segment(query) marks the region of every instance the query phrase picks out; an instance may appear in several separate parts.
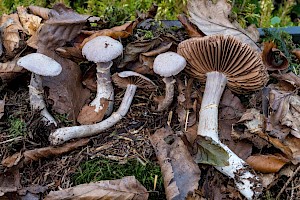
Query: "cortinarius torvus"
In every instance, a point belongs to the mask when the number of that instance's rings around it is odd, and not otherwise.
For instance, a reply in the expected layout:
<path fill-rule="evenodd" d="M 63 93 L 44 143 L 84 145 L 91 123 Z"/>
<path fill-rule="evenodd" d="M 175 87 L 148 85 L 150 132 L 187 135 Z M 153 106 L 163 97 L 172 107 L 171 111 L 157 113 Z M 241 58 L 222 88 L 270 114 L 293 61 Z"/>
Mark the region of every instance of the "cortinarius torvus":
<path fill-rule="evenodd" d="M 185 57 L 190 66 L 185 69 L 193 76 L 202 82 L 207 81 L 199 115 L 198 135 L 209 137 L 225 149 L 229 155 L 229 166 L 221 167 L 215 167 L 221 172 L 234 179 L 236 185 L 239 190 L 246 198 L 251 199 L 258 196 L 261 192 L 261 185 L 258 178 L 251 170 L 249 166 L 226 146 L 220 142 L 218 135 L 218 105 L 226 84 L 233 91 L 239 93 L 244 93 L 260 89 L 265 85 L 268 79 L 267 71 L 262 62 L 260 55 L 256 52 L 248 45 L 242 43 L 231 36 L 214 35 L 201 38 L 194 38 L 181 42 L 178 47 L 178 53 Z"/>
<path fill-rule="evenodd" d="M 173 77 L 183 70 L 186 66 L 186 62 L 185 58 L 178 54 L 174 52 L 167 52 L 165 53 L 159 54 L 155 59 L 153 65 L 153 69 L 155 73 L 163 77 L 163 81 L 165 82 L 165 96 L 163 100 L 158 104 L 156 111 L 162 111 L 168 108 L 172 102 L 173 101 L 174 91 L 174 85 L 175 81 Z"/>
<path fill-rule="evenodd" d="M 17 63 L 20 66 L 32 72 L 30 84 L 29 88 L 30 104 L 33 110 L 40 110 L 43 117 L 42 120 L 48 125 L 53 124 L 57 127 L 57 124 L 55 120 L 47 110 L 45 102 L 43 98 L 43 93 L 44 93 L 43 89 L 41 76 L 56 76 L 60 74 L 62 70 L 61 65 L 53 59 L 45 55 L 38 53 L 33 53 L 25 56 L 19 59 Z"/>
<path fill-rule="evenodd" d="M 113 64 L 112 60 L 116 58 L 122 54 L 123 50 L 123 46 L 119 41 L 115 40 L 110 37 L 106 36 L 99 36 L 89 41 L 83 46 L 82 51 L 83 56 L 85 56 L 87 60 L 92 61 L 97 64 L 97 93 L 95 98 L 90 104 L 83 107 L 83 112 L 87 111 L 91 111 L 96 113 L 90 113 L 96 117 L 91 121 L 77 120 L 82 124 L 90 124 L 101 121 L 104 115 L 109 116 L 113 110 L 114 98 L 114 91 L 112 86 L 111 79 L 110 69 Z M 103 110 L 104 108 L 105 101 L 108 101 L 108 106 L 107 110 Z M 88 107 L 92 107 L 94 109 L 89 109 Z"/>
<path fill-rule="evenodd" d="M 155 84 L 149 79 L 144 76 L 132 71 L 125 71 L 120 73 L 116 73 L 111 77 L 116 85 L 122 88 L 126 88 L 126 91 L 119 108 L 116 112 L 112 113 L 110 117 L 98 123 L 91 125 L 85 125 L 69 127 L 62 128 L 58 129 L 50 135 L 49 139 L 52 144 L 57 145 L 65 142 L 71 139 L 92 136 L 101 132 L 113 126 L 119 121 L 127 114 L 137 88 L 144 88 L 148 91 L 152 91 L 157 88 Z"/>

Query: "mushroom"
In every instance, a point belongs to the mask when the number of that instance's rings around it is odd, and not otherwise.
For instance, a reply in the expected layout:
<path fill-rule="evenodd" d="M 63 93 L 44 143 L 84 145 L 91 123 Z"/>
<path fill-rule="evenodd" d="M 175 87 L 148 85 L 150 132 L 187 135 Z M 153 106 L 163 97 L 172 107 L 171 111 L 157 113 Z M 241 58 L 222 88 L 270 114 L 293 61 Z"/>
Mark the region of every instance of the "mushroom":
<path fill-rule="evenodd" d="M 123 46 L 119 41 L 115 40 L 110 37 L 106 36 L 99 36 L 89 41 L 83 46 L 82 51 L 83 56 L 85 56 L 87 60 L 95 62 L 97 65 L 97 93 L 95 99 L 87 106 L 95 108 L 93 109 L 86 108 L 87 105 L 83 108 L 83 112 L 88 110 L 96 112 L 90 114 L 96 116 L 92 121 L 87 122 L 83 122 L 83 124 L 88 124 L 97 122 L 101 121 L 104 115 L 108 116 L 112 113 L 114 100 L 114 91 L 112 86 L 111 79 L 110 69 L 113 63 L 112 60 L 116 58 L 122 54 L 123 50 Z M 108 105 L 107 110 L 104 110 L 105 101 L 108 101 Z"/>
<path fill-rule="evenodd" d="M 176 75 L 184 69 L 186 65 L 186 61 L 185 58 L 178 54 L 174 52 L 166 52 L 157 56 L 154 61 L 153 65 L 153 69 L 155 73 L 163 77 L 164 77 L 163 80 L 165 84 L 165 96 L 161 102 L 160 100 L 156 110 L 157 112 L 162 111 L 168 108 L 172 102 L 173 101 L 174 91 L 174 83 L 177 81 L 172 77 Z"/>
<path fill-rule="evenodd" d="M 148 91 L 152 91 L 156 89 L 156 85 L 149 79 L 144 76 L 132 71 L 125 71 L 120 73 L 115 73 L 112 78 L 116 85 L 122 88 L 126 88 L 126 91 L 120 106 L 117 111 L 113 113 L 106 119 L 98 123 L 90 125 L 85 125 L 61 128 L 50 134 L 49 141 L 50 139 L 51 144 L 56 145 L 60 144 L 72 139 L 76 138 L 80 138 L 95 135 L 113 126 L 119 121 L 127 114 L 137 88 L 144 88 Z"/>
<path fill-rule="evenodd" d="M 217 170 L 234 179 L 236 185 L 239 190 L 248 200 L 256 197 L 261 193 L 262 187 L 259 179 L 245 162 L 235 154 L 225 145 L 220 142 L 218 135 L 218 105 L 226 84 L 233 91 L 237 93 L 245 93 L 260 89 L 267 82 L 268 78 L 267 71 L 262 62 L 260 55 L 256 52 L 248 45 L 242 43 L 231 36 L 214 35 L 201 38 L 194 38 L 186 40 L 180 43 L 178 47 L 178 53 L 185 57 L 189 65 L 186 69 L 193 76 L 203 82 L 206 80 L 206 85 L 199 115 L 199 122 L 197 134 L 205 137 L 209 137 L 225 149 L 229 156 L 229 165 L 224 167 L 216 166 Z"/>
<path fill-rule="evenodd" d="M 32 72 L 29 89 L 30 103 L 33 110 L 41 110 L 41 116 L 43 116 L 42 120 L 48 125 L 53 124 L 57 127 L 57 124 L 55 120 L 47 110 L 45 102 L 43 98 L 43 93 L 44 93 L 42 84 L 42 80 L 41 76 L 56 76 L 60 74 L 62 70 L 61 65 L 53 59 L 45 55 L 38 53 L 34 53 L 26 55 L 18 60 L 17 65 L 18 65 Z"/>

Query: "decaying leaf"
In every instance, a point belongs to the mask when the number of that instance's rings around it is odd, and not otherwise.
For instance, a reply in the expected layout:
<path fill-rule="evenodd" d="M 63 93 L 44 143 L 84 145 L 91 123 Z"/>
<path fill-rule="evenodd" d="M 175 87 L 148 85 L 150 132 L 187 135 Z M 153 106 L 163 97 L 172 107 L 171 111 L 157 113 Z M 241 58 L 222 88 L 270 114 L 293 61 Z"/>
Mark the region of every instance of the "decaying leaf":
<path fill-rule="evenodd" d="M 22 153 L 18 153 L 14 154 L 11 156 L 4 159 L 1 163 L 3 166 L 10 167 L 17 165 L 21 162 L 23 162 L 23 164 L 27 164 L 33 161 L 36 161 L 42 158 L 47 158 L 47 157 L 60 155 L 68 152 L 80 147 L 87 145 L 89 141 L 90 140 L 86 138 L 77 141 L 71 142 L 59 147 L 51 147 L 53 146 L 41 148 L 38 149 L 28 150 Z"/>
<path fill-rule="evenodd" d="M 11 169 L 8 170 L 8 171 L 1 173 L 0 174 L 0 199 L 2 199 L 1 197 L 7 193 L 9 193 L 16 192 L 20 187 L 21 189 L 20 177 L 19 170 L 15 168 Z M 6 199 L 5 197 L 4 199 Z"/>
<path fill-rule="evenodd" d="M 5 96 L 3 100 L 0 100 L 0 119 L 3 117 L 4 113 L 5 101 Z"/>
<path fill-rule="evenodd" d="M 85 59 L 82 54 L 80 49 L 77 47 L 61 47 L 56 49 L 55 48 L 56 53 L 60 55 L 62 57 L 70 59 L 75 61 L 76 62 L 84 61 Z"/>
<path fill-rule="evenodd" d="M 181 14 L 177 16 L 178 19 L 184 27 L 185 29 L 185 30 L 190 37 L 202 37 L 206 35 L 198 29 L 194 24 L 191 24 L 189 20 L 185 14 Z"/>
<path fill-rule="evenodd" d="M 293 90 L 300 87 L 300 77 L 293 73 L 294 72 L 288 72 L 290 73 L 276 74 L 275 73 L 270 76 L 272 76 L 279 80 L 281 82 L 285 82 L 291 85 L 293 89 L 288 90 L 290 91 L 294 91 Z"/>
<path fill-rule="evenodd" d="M 206 0 L 190 0 L 188 3 L 188 9 L 190 16 L 190 21 L 196 25 L 204 34 L 209 35 L 219 34 L 236 36 L 235 37 L 241 41 L 250 45 L 255 51 L 261 52 L 261 50 L 256 43 L 259 38 L 259 34 L 257 29 L 252 29 L 252 32 L 245 30 L 239 25 L 237 21 L 230 21 L 229 16 L 231 13 L 231 8 L 230 4 L 228 4 L 226 0 L 220 0 L 216 1 Z"/>
<path fill-rule="evenodd" d="M 283 139 L 283 143 L 291 149 L 292 153 L 292 158 L 293 158 L 292 162 L 295 166 L 296 165 L 300 163 L 300 139 L 290 135 L 286 137 L 284 141 Z"/>
<path fill-rule="evenodd" d="M 115 180 L 106 180 L 93 183 L 77 185 L 77 186 L 62 190 L 58 191 L 51 191 L 45 198 L 45 200 L 60 200 L 64 199 L 75 200 L 98 199 L 121 200 L 147 200 L 149 195 L 146 189 L 136 180 L 134 176 L 129 176 L 121 179 Z"/>
<path fill-rule="evenodd" d="M 296 95 L 291 92 L 287 92 L 274 89 L 273 88 L 270 92 L 269 96 L 270 106 L 272 114 L 270 116 L 270 122 L 274 128 L 275 126 L 279 124 L 283 126 L 289 127 L 290 130 L 289 130 L 291 134 L 298 138 L 300 138 L 300 96 Z M 276 132 L 272 132 L 272 130 L 268 130 L 270 131 L 272 135 L 277 136 Z"/>
<path fill-rule="evenodd" d="M 84 105 L 77 118 L 77 121 L 81 124 L 93 124 L 101 121 L 103 118 L 107 109 L 109 104 L 109 100 L 105 99 L 106 98 L 101 98 L 100 103 L 102 109 L 97 112 L 95 110 L 95 106 L 85 105 Z"/>
<path fill-rule="evenodd" d="M 17 59 L 15 59 L 15 60 L 4 63 L 0 63 L 0 79 L 4 82 L 8 82 L 12 80 L 21 74 L 22 74 L 28 71 L 22 67 L 18 66 L 17 63 Z"/>
<path fill-rule="evenodd" d="M 275 138 L 274 138 L 263 132 L 263 126 L 264 122 L 263 117 L 258 110 L 254 109 L 248 109 L 243 115 L 239 121 L 237 122 L 239 123 L 243 123 L 247 128 L 248 129 L 244 132 L 248 132 L 253 135 L 253 134 L 258 136 L 267 142 L 271 144 L 276 148 L 280 149 L 286 156 L 286 157 L 291 159 L 292 157 L 292 152 L 290 148 L 282 143 L 279 139 Z M 254 141 L 253 141 L 251 137 L 246 138 L 248 139 L 254 143 L 256 142 Z"/>
<path fill-rule="evenodd" d="M 83 85 L 89 89 L 93 92 L 96 92 L 97 90 L 97 81 L 96 74 L 97 72 L 95 67 L 90 67 L 85 73 L 83 76 L 83 82 L 82 80 Z"/>
<path fill-rule="evenodd" d="M 42 18 L 41 18 L 37 16 L 32 14 L 28 14 L 26 8 L 22 6 L 18 6 L 20 7 L 17 7 L 17 10 L 20 21 L 24 29 L 27 33 L 27 34 L 32 35 L 36 32 L 41 24 Z"/>
<path fill-rule="evenodd" d="M 200 179 L 200 170 L 196 163 L 193 160 L 189 152 L 183 142 L 179 137 L 174 134 L 170 127 L 162 128 L 157 130 L 154 134 L 150 136 L 151 143 L 155 150 L 163 175 L 166 194 L 168 200 L 183 199 L 187 197 L 188 193 L 193 192 L 198 188 L 198 183 Z"/>
<path fill-rule="evenodd" d="M 140 41 L 135 41 L 128 44 L 127 45 L 125 48 L 124 55 L 124 59 L 123 57 L 122 61 L 118 67 L 121 68 L 125 67 L 128 63 L 135 61 L 138 59 L 140 54 L 143 53 L 147 52 L 156 47 L 159 46 L 162 41 L 160 38 L 153 38 L 155 39 Z"/>
<path fill-rule="evenodd" d="M 300 49 L 296 48 L 298 49 L 294 49 L 292 52 L 300 62 Z"/>
<path fill-rule="evenodd" d="M 273 42 L 265 42 L 264 44 L 264 48 L 262 54 L 262 60 L 264 64 L 270 72 L 271 71 L 280 70 L 284 70 L 288 68 L 289 64 L 288 60 L 285 56 L 280 50 L 276 48 L 276 44 Z"/>
<path fill-rule="evenodd" d="M 2 31 L 3 47 L 4 45 L 6 55 L 9 57 L 14 57 L 19 51 L 25 47 L 24 36 L 25 38 L 24 30 L 21 24 L 20 23 L 19 18 L 17 14 L 11 14 L 9 15 L 3 14 L 0 20 L 0 26 L 2 26 L 6 23 L 9 22 Z"/>
<path fill-rule="evenodd" d="M 246 162 L 255 170 L 264 173 L 274 173 L 279 171 L 283 166 L 289 162 L 289 159 L 287 159 L 281 155 L 277 154 L 279 155 L 253 155 L 247 158 Z"/>
<path fill-rule="evenodd" d="M 194 160 L 198 163 L 206 164 L 220 167 L 229 165 L 228 161 L 229 157 L 228 153 L 218 144 L 210 138 L 209 137 L 205 137 L 205 138 L 199 135 L 198 135 L 196 140 L 196 144 L 197 152 L 194 156 Z"/>
<path fill-rule="evenodd" d="M 45 20 L 49 19 L 50 9 L 38 6 L 34 6 L 32 5 L 28 7 L 31 13 L 35 15 L 39 16 Z"/>

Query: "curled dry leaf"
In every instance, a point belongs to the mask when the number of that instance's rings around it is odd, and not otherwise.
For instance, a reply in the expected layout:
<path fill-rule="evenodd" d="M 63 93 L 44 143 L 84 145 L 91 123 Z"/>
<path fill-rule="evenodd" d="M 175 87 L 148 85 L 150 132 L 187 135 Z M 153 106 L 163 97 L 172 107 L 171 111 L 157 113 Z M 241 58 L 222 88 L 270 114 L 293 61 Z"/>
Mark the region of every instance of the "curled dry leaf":
<path fill-rule="evenodd" d="M 42 18 L 41 18 L 37 16 L 32 14 L 28 14 L 26 8 L 22 6 L 19 6 L 18 8 L 17 6 L 17 10 L 20 21 L 23 27 L 27 34 L 32 35 L 36 32 L 41 24 Z"/>
<path fill-rule="evenodd" d="M 291 149 L 292 153 L 292 158 L 293 158 L 292 162 L 295 166 L 296 165 L 300 163 L 300 139 L 293 136 L 287 136 L 283 142 L 283 143 Z"/>
<path fill-rule="evenodd" d="M 271 76 L 275 77 L 277 79 L 282 82 L 285 82 L 291 85 L 292 85 L 293 89 L 291 91 L 295 89 L 300 87 L 300 77 L 292 72 L 288 72 L 290 73 L 278 74 L 274 74 L 274 72 Z"/>
<path fill-rule="evenodd" d="M 95 110 L 95 106 L 85 105 L 84 105 L 77 118 L 77 121 L 81 124 L 93 124 L 102 121 L 109 104 L 109 100 L 105 99 L 106 98 L 101 98 L 100 101 L 100 108 L 101 108 L 98 113 Z"/>
<path fill-rule="evenodd" d="M 11 167 L 16 165 L 22 162 L 25 164 L 27 164 L 33 161 L 36 161 L 40 159 L 45 158 L 52 156 L 57 156 L 74 150 L 77 148 L 87 145 L 89 141 L 89 139 L 85 138 L 87 139 L 83 139 L 65 144 L 65 145 L 57 147 L 51 147 L 53 146 L 29 150 L 28 150 L 23 153 L 19 153 L 13 154 L 13 155 L 2 160 L 1 164 L 6 167 Z"/>
<path fill-rule="evenodd" d="M 298 138 L 300 138 L 300 97 L 290 92 L 286 92 L 274 89 L 273 88 L 270 92 L 269 97 L 271 112 L 271 116 L 270 114 L 269 120 L 273 127 L 279 127 L 275 125 L 280 125 L 284 126 L 289 127 L 290 131 L 291 134 Z M 272 133 L 272 130 L 270 130 L 271 134 L 276 136 L 276 131 Z"/>
<path fill-rule="evenodd" d="M 39 16 L 45 20 L 49 19 L 49 14 L 51 10 L 51 9 L 46 8 L 38 6 L 34 6 L 32 5 L 28 7 L 31 13 L 35 15 Z"/>
<path fill-rule="evenodd" d="M 11 14 L 9 15 L 3 14 L 0 20 L 0 26 L 2 26 L 8 22 L 12 22 L 7 25 L 3 29 L 2 33 L 3 45 L 5 49 L 6 56 L 10 57 L 14 57 L 19 51 L 25 47 L 24 37 L 25 38 L 24 30 L 19 20 L 19 18 L 17 14 Z"/>
<path fill-rule="evenodd" d="M 264 64 L 270 72 L 271 71 L 280 70 L 284 70 L 288 68 L 289 64 L 288 60 L 285 56 L 280 50 L 276 48 L 276 44 L 273 42 L 266 42 L 262 45 L 264 45 L 264 48 L 262 54 L 262 60 Z"/>
<path fill-rule="evenodd" d="M 15 60 L 4 63 L 0 63 L 0 79 L 4 82 L 8 82 L 12 80 L 21 74 L 22 74 L 28 71 L 22 67 L 18 66 L 17 63 L 17 59 L 15 59 Z"/>
<path fill-rule="evenodd" d="M 164 184 L 166 195 L 168 200 L 179 199 L 185 199 L 190 192 L 193 193 L 198 187 L 198 183 L 200 179 L 200 170 L 197 164 L 193 160 L 187 148 L 179 137 L 174 134 L 170 127 L 162 128 L 157 130 L 154 134 L 150 136 L 150 140 L 152 145 L 153 146 L 161 168 L 164 180 Z"/>
<path fill-rule="evenodd" d="M 185 30 L 189 36 L 190 37 L 202 37 L 206 35 L 198 29 L 195 25 L 191 23 L 185 14 L 181 14 L 177 16 L 178 19 L 181 23 L 185 29 Z"/>
<path fill-rule="evenodd" d="M 221 34 L 234 36 L 244 43 L 249 44 L 255 51 L 261 52 L 261 50 L 256 43 L 259 38 L 259 34 L 257 29 L 252 28 L 251 32 L 244 29 L 239 25 L 237 21 L 230 21 L 229 17 L 231 13 L 231 8 L 230 4 L 228 4 L 226 0 L 220 0 L 216 1 L 206 0 L 190 0 L 188 3 L 188 11 L 190 15 L 190 21 L 196 25 L 204 34 L 209 35 Z"/>
<path fill-rule="evenodd" d="M 74 200 L 99 199 L 120 200 L 118 199 L 127 200 L 147 200 L 149 195 L 146 189 L 136 180 L 134 176 L 128 176 L 121 179 L 113 180 L 105 180 L 93 183 L 83 184 L 77 186 L 62 190 L 58 191 L 51 191 L 45 198 L 45 200 L 56 200 L 67 199 Z"/>
<path fill-rule="evenodd" d="M 283 166 L 289 162 L 289 159 L 287 159 L 281 155 L 279 154 L 277 155 L 253 155 L 247 158 L 246 162 L 256 171 L 258 171 L 264 173 L 274 173 L 279 171 Z"/>

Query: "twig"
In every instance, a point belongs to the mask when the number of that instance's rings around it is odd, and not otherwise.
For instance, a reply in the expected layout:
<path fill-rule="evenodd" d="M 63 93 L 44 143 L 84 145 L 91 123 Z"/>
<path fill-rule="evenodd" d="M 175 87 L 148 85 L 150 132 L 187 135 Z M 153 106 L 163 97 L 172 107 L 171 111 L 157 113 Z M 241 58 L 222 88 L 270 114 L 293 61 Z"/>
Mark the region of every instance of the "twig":
<path fill-rule="evenodd" d="M 294 177 L 300 170 L 300 164 L 295 171 L 292 175 L 293 176 L 290 176 L 288 180 L 286 182 L 283 187 L 278 194 L 275 199 L 278 200 L 279 200 L 279 198 L 280 196 L 287 187 Z"/>
<path fill-rule="evenodd" d="M 0 142 L 0 144 L 3 144 L 15 141 L 19 141 L 23 139 L 23 136 L 21 136 L 14 138 L 10 139 Z"/>

